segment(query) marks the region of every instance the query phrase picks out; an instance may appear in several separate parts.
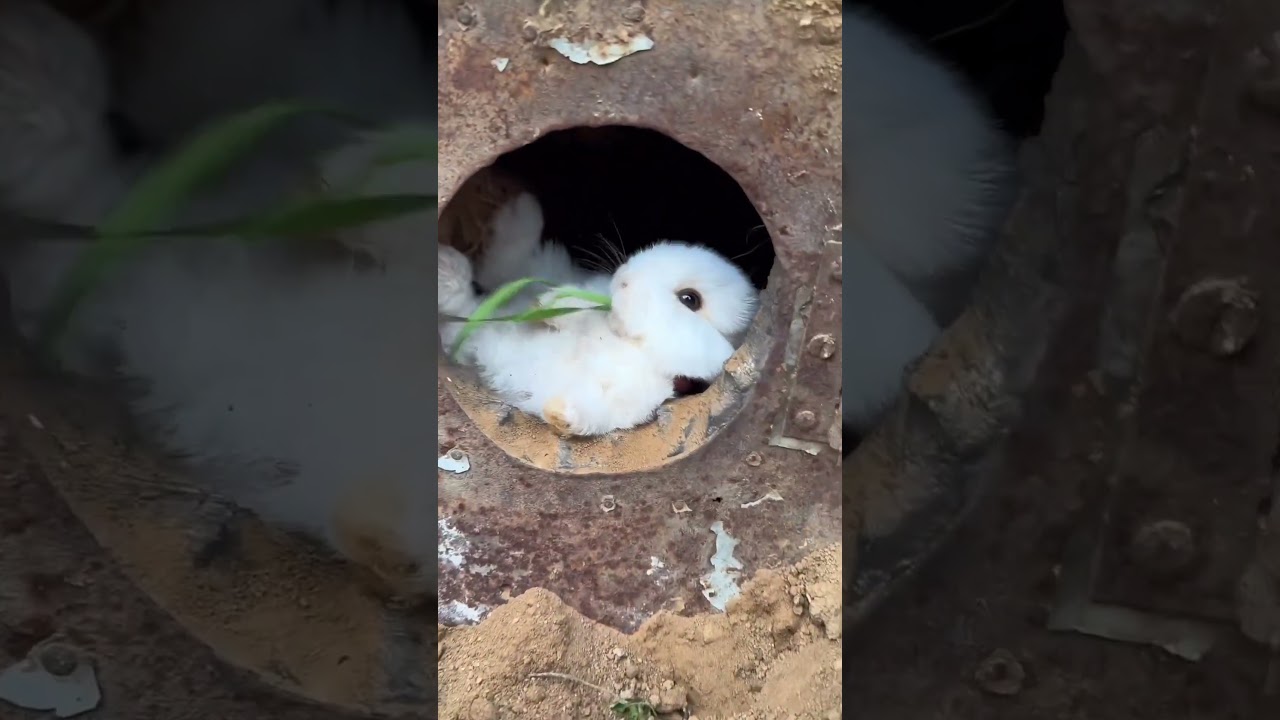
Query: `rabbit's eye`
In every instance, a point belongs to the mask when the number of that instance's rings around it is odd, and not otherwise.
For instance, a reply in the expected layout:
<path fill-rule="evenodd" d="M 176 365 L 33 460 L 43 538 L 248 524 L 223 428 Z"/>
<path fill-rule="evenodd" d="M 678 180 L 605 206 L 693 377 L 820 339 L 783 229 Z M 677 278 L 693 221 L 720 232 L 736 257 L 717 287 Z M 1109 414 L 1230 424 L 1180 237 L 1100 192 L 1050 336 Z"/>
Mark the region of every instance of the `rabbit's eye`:
<path fill-rule="evenodd" d="M 677 297 L 682 304 L 692 311 L 698 311 L 702 305 L 702 297 L 696 290 L 690 289 L 685 289 L 677 292 Z"/>

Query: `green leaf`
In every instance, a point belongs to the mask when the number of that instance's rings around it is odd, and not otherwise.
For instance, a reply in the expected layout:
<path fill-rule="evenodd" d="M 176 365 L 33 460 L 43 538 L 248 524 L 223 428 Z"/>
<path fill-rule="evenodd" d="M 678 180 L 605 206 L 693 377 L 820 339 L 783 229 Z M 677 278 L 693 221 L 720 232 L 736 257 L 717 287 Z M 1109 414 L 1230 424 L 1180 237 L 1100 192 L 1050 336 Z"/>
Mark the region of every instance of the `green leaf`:
<path fill-rule="evenodd" d="M 290 102 L 278 102 L 263 105 L 215 123 L 145 176 L 126 198 L 97 228 L 98 239 L 82 251 L 58 291 L 45 319 L 42 336 L 46 348 L 59 341 L 76 307 L 101 278 L 124 258 L 144 247 L 149 239 L 145 233 L 150 228 L 163 227 L 193 194 L 217 181 L 267 135 L 300 115 L 319 110 L 313 106 Z"/>
<path fill-rule="evenodd" d="M 456 339 L 450 352 L 451 356 L 456 359 L 458 351 L 465 340 L 487 319 L 492 317 L 499 309 L 507 304 L 518 294 L 528 286 L 536 284 L 551 285 L 546 281 L 535 278 L 524 278 L 506 284 L 497 289 L 492 295 L 479 305 L 469 318 Z"/>
<path fill-rule="evenodd" d="M 481 304 L 469 318 L 458 318 L 444 314 L 443 319 L 466 323 L 456 339 L 450 353 L 455 359 L 462 344 L 482 323 L 499 322 L 531 323 L 586 310 L 608 311 L 612 306 L 609 296 L 564 286 L 560 287 L 552 296 L 552 300 L 568 297 L 584 299 L 597 304 L 593 307 L 534 307 L 513 315 L 497 316 L 492 315 L 512 300 L 520 292 L 531 284 L 552 284 L 536 278 L 525 278 L 503 285 Z"/>
<path fill-rule="evenodd" d="M 573 298 L 585 300 L 595 303 L 599 309 L 606 310 L 611 309 L 611 299 L 609 296 L 572 287 L 560 287 L 553 296 L 553 300 L 564 298 Z"/>
<path fill-rule="evenodd" d="M 627 720 L 649 720 L 657 716 L 656 710 L 650 703 L 640 700 L 618 700 L 610 706 L 610 710 L 615 714 Z"/>

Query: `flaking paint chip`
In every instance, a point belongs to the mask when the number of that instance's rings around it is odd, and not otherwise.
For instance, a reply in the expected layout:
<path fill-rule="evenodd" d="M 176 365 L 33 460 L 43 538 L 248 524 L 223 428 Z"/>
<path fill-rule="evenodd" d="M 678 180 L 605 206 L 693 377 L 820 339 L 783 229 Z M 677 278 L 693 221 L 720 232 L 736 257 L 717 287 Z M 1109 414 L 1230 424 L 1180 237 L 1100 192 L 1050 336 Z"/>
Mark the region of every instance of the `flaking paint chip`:
<path fill-rule="evenodd" d="M 607 65 L 629 55 L 652 49 L 655 42 L 642 32 L 627 38 L 613 41 L 596 40 L 586 41 L 574 41 L 564 37 L 554 38 L 548 41 L 548 46 L 576 64 L 586 64 Z"/>

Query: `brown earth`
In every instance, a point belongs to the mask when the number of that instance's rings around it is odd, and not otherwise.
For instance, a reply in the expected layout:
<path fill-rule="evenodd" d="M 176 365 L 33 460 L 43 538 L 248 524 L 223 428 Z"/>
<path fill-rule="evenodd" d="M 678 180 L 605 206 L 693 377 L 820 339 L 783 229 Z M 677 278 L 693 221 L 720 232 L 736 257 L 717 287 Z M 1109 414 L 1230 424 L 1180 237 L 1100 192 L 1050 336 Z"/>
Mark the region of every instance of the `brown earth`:
<path fill-rule="evenodd" d="M 793 567 L 758 572 L 724 613 L 681 616 L 664 612 L 650 619 L 631 636 L 585 619 L 546 590 L 531 589 L 498 608 L 476 627 L 439 628 L 440 715 L 446 720 L 497 720 L 501 718 L 626 718 L 610 707 L 622 698 L 648 703 L 659 717 L 740 720 L 839 719 L 842 699 L 841 548 L 837 544 L 814 553 Z"/>

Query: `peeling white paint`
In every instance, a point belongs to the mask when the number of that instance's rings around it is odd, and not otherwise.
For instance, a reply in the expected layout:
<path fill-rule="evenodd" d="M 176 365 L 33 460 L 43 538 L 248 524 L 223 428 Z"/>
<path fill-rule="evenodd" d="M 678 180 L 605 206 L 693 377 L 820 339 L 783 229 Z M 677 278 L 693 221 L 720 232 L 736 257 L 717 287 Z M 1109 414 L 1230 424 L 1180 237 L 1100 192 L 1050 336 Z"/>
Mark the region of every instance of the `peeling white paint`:
<path fill-rule="evenodd" d="M 438 457 L 438 468 L 445 471 L 460 474 L 468 472 L 471 467 L 468 456 L 459 450 L 455 449 Z"/>
<path fill-rule="evenodd" d="M 445 604 L 438 605 L 438 618 L 441 623 L 454 625 L 459 624 L 476 624 L 488 614 L 491 608 L 485 605 L 469 606 L 459 601 L 455 600 Z"/>
<path fill-rule="evenodd" d="M 44 668 L 35 656 L 39 648 L 32 651 L 32 655 L 0 672 L 0 700 L 32 711 L 52 711 L 57 718 L 69 718 L 92 710 L 98 707 L 101 701 L 101 693 L 93 665 L 85 659 L 75 658 L 78 662 L 67 675 L 55 675 Z"/>
<path fill-rule="evenodd" d="M 729 601 L 741 593 L 737 581 L 744 566 L 733 554 L 738 542 L 725 529 L 722 521 L 717 521 L 710 526 L 710 530 L 716 535 L 716 549 L 710 560 L 713 570 L 701 577 L 700 581 L 703 588 L 702 594 L 712 606 L 721 611 L 725 610 Z"/>
<path fill-rule="evenodd" d="M 554 38 L 548 41 L 548 46 L 576 64 L 592 63 L 598 65 L 607 65 L 631 54 L 652 49 L 655 42 L 645 34 L 640 33 L 624 41 L 607 42 L 599 41 L 576 42 L 564 37 Z"/>
<path fill-rule="evenodd" d="M 507 68 L 510 61 L 509 58 L 499 57 L 491 61 L 491 64 L 501 73 Z"/>
<path fill-rule="evenodd" d="M 769 500 L 776 501 L 782 501 L 785 499 L 775 490 L 770 490 L 767 494 L 755 500 L 740 504 L 741 508 L 745 509 L 757 506 Z"/>
<path fill-rule="evenodd" d="M 657 572 L 665 568 L 665 564 L 657 556 L 650 556 L 650 568 L 646 571 L 646 575 L 652 576 Z"/>
<path fill-rule="evenodd" d="M 438 563 L 442 565 L 448 565 L 455 568 L 461 568 L 466 564 L 465 550 L 470 546 L 465 536 L 454 527 L 448 518 L 438 518 L 438 527 L 440 539 L 438 545 Z"/>

